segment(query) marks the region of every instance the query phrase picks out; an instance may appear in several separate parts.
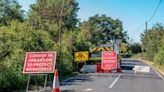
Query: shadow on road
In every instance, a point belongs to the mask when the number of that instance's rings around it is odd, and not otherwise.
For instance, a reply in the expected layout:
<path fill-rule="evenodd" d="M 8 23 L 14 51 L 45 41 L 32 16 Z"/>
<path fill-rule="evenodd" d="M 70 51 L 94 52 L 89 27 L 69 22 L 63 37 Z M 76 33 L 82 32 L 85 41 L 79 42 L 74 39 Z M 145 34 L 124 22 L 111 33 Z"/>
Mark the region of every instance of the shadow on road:
<path fill-rule="evenodd" d="M 121 78 L 124 79 L 144 79 L 144 78 L 152 80 L 152 79 L 156 79 L 161 80 L 161 78 L 152 74 L 137 74 L 133 75 L 135 74 L 131 75 L 130 74 L 126 75 L 122 75 Z"/>
<path fill-rule="evenodd" d="M 123 60 L 121 63 L 121 68 L 126 71 L 127 70 L 133 70 L 134 66 L 136 65 L 140 65 L 141 62 L 137 60 Z"/>
<path fill-rule="evenodd" d="M 88 75 L 79 75 L 71 79 L 64 81 L 60 83 L 61 86 L 66 85 L 79 85 L 79 81 L 80 82 L 92 81 L 92 78 Z M 69 92 L 69 91 L 68 90 L 68 92 Z"/>
<path fill-rule="evenodd" d="M 92 83 L 94 81 L 100 80 L 106 78 L 114 77 L 114 80 L 118 75 L 119 74 L 109 73 L 89 73 L 85 74 L 81 74 L 65 81 L 63 81 L 60 83 L 61 91 L 62 92 L 82 92 L 84 91 L 79 91 L 78 88 L 75 87 L 80 87 L 85 85 L 86 82 L 86 84 L 91 82 Z M 94 83 L 93 85 L 95 85 Z"/>
<path fill-rule="evenodd" d="M 87 74 L 82 74 L 77 76 L 65 81 L 63 81 L 59 84 L 62 86 L 76 85 L 80 85 L 82 81 L 83 82 L 89 82 L 94 81 L 94 79 L 99 77 L 100 78 L 112 76 L 110 77 L 117 77 L 117 75 L 116 74 L 108 73 L 90 73 L 92 74 L 89 73 Z"/>
<path fill-rule="evenodd" d="M 59 91 L 62 92 L 77 92 L 74 90 L 61 90 L 63 91 Z"/>

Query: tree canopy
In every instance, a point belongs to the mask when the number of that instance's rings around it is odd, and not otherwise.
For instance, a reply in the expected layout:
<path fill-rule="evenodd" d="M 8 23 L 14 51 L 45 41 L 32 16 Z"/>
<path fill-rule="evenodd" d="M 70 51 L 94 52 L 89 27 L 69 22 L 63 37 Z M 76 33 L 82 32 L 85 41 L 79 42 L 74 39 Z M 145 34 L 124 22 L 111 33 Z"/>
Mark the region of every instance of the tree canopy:
<path fill-rule="evenodd" d="M 159 48 L 160 48 L 162 44 L 161 43 L 161 39 L 163 38 L 164 34 L 164 28 L 161 24 L 157 23 L 155 26 L 150 29 L 146 31 L 142 34 L 141 33 L 142 48 L 145 53 L 146 53 L 146 57 L 149 58 L 147 59 L 153 61 L 155 56 L 159 50 Z"/>
<path fill-rule="evenodd" d="M 0 26 L 3 25 L 7 25 L 10 23 L 8 22 L 12 20 L 16 20 L 23 21 L 24 20 L 23 13 L 25 11 L 21 10 L 21 7 L 16 0 L 0 0 Z"/>
<path fill-rule="evenodd" d="M 105 15 L 98 15 L 97 13 L 97 15 L 90 17 L 88 21 L 84 21 L 86 22 L 82 23 L 82 27 L 81 28 L 86 31 L 88 31 L 89 35 L 89 40 L 92 44 L 96 45 L 101 44 L 111 43 L 112 40 L 121 40 L 122 42 L 126 42 L 126 39 L 127 35 L 126 31 L 123 30 L 122 23 L 120 20 L 116 19 L 117 20 L 110 18 L 112 17 L 108 17 Z"/>

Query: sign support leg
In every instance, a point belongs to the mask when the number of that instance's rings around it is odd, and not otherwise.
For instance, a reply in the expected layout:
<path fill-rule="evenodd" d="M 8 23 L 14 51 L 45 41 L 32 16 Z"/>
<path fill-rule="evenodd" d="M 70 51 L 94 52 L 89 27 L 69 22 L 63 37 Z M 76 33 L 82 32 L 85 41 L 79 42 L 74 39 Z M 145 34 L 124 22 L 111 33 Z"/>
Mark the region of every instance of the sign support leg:
<path fill-rule="evenodd" d="M 28 77 L 28 80 L 26 88 L 26 92 L 28 92 L 29 85 L 31 76 L 30 74 Z"/>
<path fill-rule="evenodd" d="M 77 71 L 78 69 L 78 61 L 77 63 Z"/>
<path fill-rule="evenodd" d="M 53 81 L 51 80 L 51 76 L 49 74 L 48 76 L 51 83 L 51 85 L 53 85 Z M 51 87 L 52 89 L 52 86 Z"/>
<path fill-rule="evenodd" d="M 39 90 L 38 84 L 37 81 L 37 76 L 35 76 L 35 81 L 37 86 L 37 90 Z"/>
<path fill-rule="evenodd" d="M 46 92 L 46 88 L 47 80 L 47 73 L 45 77 L 44 89 Z"/>

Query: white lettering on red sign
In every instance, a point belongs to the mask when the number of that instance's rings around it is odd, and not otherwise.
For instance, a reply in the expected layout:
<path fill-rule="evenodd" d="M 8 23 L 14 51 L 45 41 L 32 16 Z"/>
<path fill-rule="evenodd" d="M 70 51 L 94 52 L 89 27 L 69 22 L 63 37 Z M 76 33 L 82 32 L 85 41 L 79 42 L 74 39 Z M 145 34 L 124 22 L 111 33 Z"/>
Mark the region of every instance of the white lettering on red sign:
<path fill-rule="evenodd" d="M 104 51 L 103 50 L 102 55 L 101 68 L 107 70 L 116 69 L 117 67 L 117 53 L 116 52 Z"/>
<path fill-rule="evenodd" d="M 25 61 L 23 73 L 53 73 L 55 68 L 56 58 L 56 52 L 27 52 Z"/>

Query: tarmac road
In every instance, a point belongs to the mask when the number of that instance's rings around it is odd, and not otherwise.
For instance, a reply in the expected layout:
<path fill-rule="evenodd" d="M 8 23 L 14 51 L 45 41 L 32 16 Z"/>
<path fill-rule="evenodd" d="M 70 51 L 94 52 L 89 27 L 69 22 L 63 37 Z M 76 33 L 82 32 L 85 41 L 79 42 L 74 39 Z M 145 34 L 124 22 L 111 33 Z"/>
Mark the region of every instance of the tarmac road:
<path fill-rule="evenodd" d="M 60 86 L 60 88 L 61 92 L 164 92 L 164 83 L 163 76 L 162 76 L 156 71 L 152 68 L 151 68 L 149 73 L 137 73 L 136 75 L 132 69 L 135 65 L 138 65 L 149 66 L 138 60 L 123 59 L 121 64 L 123 69 L 123 72 L 121 73 L 92 73 L 82 74 L 74 77 L 62 82 Z"/>

